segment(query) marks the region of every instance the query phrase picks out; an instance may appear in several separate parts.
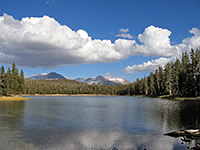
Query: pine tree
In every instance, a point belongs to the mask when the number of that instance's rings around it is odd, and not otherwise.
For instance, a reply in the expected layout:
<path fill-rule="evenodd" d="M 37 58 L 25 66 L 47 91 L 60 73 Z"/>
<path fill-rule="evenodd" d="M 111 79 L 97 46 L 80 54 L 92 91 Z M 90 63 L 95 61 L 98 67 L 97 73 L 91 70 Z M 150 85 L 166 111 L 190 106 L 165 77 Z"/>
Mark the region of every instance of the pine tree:
<path fill-rule="evenodd" d="M 158 96 L 160 92 L 160 88 L 159 81 L 160 79 L 159 78 L 158 69 L 156 69 L 154 76 L 154 83 L 155 93 L 156 91 L 155 95 Z"/>
<path fill-rule="evenodd" d="M 154 75 L 151 71 L 149 78 L 149 89 L 148 94 L 151 96 L 155 96 L 155 92 L 154 81 Z"/>
<path fill-rule="evenodd" d="M 1 78 L 0 80 L 0 98 L 3 94 L 2 87 L 3 84 Z"/>
<path fill-rule="evenodd" d="M 188 90 L 189 78 L 189 73 L 188 69 L 190 64 L 189 55 L 186 50 L 185 53 L 182 53 L 182 57 L 181 70 L 179 82 L 180 95 L 182 96 L 186 96 L 188 95 L 188 91 L 190 90 Z"/>
<path fill-rule="evenodd" d="M 6 96 L 10 96 L 12 93 L 12 87 L 11 86 L 13 81 L 12 78 L 12 74 L 10 68 L 8 67 L 7 73 L 5 75 L 4 90 L 4 95 Z"/>
<path fill-rule="evenodd" d="M 171 95 L 172 93 L 172 70 L 171 65 L 172 64 L 168 63 L 165 65 L 164 76 L 164 82 L 165 94 L 167 94 Z"/>
<path fill-rule="evenodd" d="M 192 96 L 196 96 L 197 95 L 196 90 L 196 86 L 195 88 L 196 82 L 196 74 L 195 76 L 196 68 L 196 62 L 195 53 L 194 49 L 191 49 L 190 54 L 191 64 L 190 62 L 188 69 L 187 67 L 187 71 L 189 78 L 188 77 L 189 81 L 188 79 L 189 83 L 187 84 L 188 90 L 188 95 Z"/>
<path fill-rule="evenodd" d="M 24 74 L 23 70 L 21 70 L 19 78 L 19 92 L 20 94 L 24 94 L 25 92 L 25 83 Z"/>
<path fill-rule="evenodd" d="M 145 76 L 142 80 L 142 83 L 143 95 L 148 95 L 148 85 L 147 78 Z"/>
<path fill-rule="evenodd" d="M 4 66 L 1 67 L 0 76 L 1 84 L 0 84 L 2 95 L 6 94 L 5 93 L 4 90 L 5 92 L 5 84 L 4 86 L 5 82 L 5 71 Z"/>
<path fill-rule="evenodd" d="M 192 62 L 194 66 L 194 75 L 193 73 L 194 79 L 193 78 L 194 84 L 194 96 L 198 96 L 198 89 L 199 91 L 198 87 L 199 88 L 198 84 L 199 86 L 199 82 L 200 68 L 199 70 L 200 62 L 200 51 L 197 49 L 196 48 L 194 59 Z"/>
<path fill-rule="evenodd" d="M 159 66 L 158 69 L 159 83 L 160 90 L 159 91 L 159 95 L 163 95 L 164 93 L 164 75 L 163 71 L 162 66 Z"/>
<path fill-rule="evenodd" d="M 179 85 L 179 81 L 181 69 L 181 64 L 179 59 L 177 58 L 174 64 L 173 65 L 172 80 L 173 78 L 172 82 L 173 80 L 172 85 L 172 91 L 173 95 L 177 96 L 180 95 Z"/>
<path fill-rule="evenodd" d="M 197 96 L 200 96 L 200 49 L 197 49 L 196 52 L 196 62 L 197 60 L 196 69 L 196 73 L 195 71 L 196 79 L 196 84 Z"/>
<path fill-rule="evenodd" d="M 16 95 L 18 93 L 19 89 L 18 86 L 19 88 L 19 81 L 18 83 L 19 79 L 19 75 L 18 68 L 16 68 L 15 62 L 13 62 L 12 67 L 12 82 L 11 86 L 12 90 L 12 94 Z"/>

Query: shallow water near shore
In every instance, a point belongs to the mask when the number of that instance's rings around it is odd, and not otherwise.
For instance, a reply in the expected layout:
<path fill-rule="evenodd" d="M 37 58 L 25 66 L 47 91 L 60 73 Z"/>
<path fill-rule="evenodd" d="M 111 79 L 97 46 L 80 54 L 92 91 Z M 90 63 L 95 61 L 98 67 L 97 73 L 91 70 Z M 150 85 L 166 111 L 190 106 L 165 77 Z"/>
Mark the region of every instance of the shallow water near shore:
<path fill-rule="evenodd" d="M 35 150 L 39 149 L 44 150 L 71 150 L 94 149 L 119 149 L 124 150 L 128 149 L 137 150 L 185 150 L 194 146 L 194 143 L 187 144 L 182 142 L 179 138 L 175 138 L 164 136 L 164 134 L 175 130 L 191 128 L 198 128 L 200 125 L 200 102 L 195 102 L 173 101 L 156 98 L 117 96 L 41 96 L 30 96 L 31 100 L 27 101 L 8 101 L 0 102 L 0 149 L 7 150 L 13 149 L 18 150 L 24 149 L 31 150 Z"/>

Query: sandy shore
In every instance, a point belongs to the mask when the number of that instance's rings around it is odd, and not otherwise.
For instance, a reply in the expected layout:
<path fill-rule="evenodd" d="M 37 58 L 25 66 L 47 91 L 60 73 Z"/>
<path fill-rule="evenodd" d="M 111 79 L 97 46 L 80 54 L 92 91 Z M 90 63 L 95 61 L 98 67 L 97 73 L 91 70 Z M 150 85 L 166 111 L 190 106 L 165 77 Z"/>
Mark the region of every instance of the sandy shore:
<path fill-rule="evenodd" d="M 0 101 L 17 101 L 30 100 L 30 98 L 18 96 L 8 97 L 2 96 L 4 97 L 0 97 Z"/>

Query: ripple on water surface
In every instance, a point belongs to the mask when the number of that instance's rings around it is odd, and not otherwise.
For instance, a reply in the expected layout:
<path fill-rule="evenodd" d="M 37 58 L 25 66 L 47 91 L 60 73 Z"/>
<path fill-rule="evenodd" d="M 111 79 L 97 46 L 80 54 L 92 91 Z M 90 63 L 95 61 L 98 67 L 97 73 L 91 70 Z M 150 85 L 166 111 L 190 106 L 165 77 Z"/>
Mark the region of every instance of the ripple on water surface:
<path fill-rule="evenodd" d="M 58 97 L 45 96 L 47 97 L 37 96 L 32 96 L 30 101 L 10 102 L 0 102 L 0 149 L 7 150 L 13 149 L 18 150 L 24 149 L 31 150 L 39 149 L 58 150 L 103 149 L 108 149 L 113 148 L 117 149 L 154 150 L 183 150 L 193 146 L 181 144 L 181 140 L 165 136 L 162 134 L 175 130 L 187 128 L 191 126 L 195 128 L 200 126 L 199 103 L 181 102 L 171 101 L 158 99 L 118 96 L 111 97 L 109 96 L 90 96 L 82 97 L 78 96 Z"/>

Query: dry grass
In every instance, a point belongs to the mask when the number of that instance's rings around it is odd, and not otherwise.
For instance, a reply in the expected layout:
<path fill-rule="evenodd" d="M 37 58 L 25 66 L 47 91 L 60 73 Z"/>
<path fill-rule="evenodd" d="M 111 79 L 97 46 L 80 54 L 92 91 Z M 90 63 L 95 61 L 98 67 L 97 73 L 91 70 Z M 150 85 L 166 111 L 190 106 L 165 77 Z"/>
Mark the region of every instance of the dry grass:
<path fill-rule="evenodd" d="M 0 101 L 17 101 L 30 100 L 30 98 L 17 96 L 12 97 L 8 97 L 2 96 L 4 97 L 0 97 Z"/>

